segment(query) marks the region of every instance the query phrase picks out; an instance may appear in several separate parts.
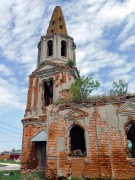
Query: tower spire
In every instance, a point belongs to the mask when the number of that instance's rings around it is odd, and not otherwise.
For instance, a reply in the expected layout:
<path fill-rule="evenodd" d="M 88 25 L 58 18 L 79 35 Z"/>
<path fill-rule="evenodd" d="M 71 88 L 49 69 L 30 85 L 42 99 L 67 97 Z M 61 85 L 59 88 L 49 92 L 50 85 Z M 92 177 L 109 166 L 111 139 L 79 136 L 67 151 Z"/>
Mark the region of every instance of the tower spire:
<path fill-rule="evenodd" d="M 63 14 L 60 6 L 56 6 L 53 12 L 49 26 L 47 30 L 47 35 L 50 34 L 56 34 L 67 35 L 66 25 L 65 22 Z"/>

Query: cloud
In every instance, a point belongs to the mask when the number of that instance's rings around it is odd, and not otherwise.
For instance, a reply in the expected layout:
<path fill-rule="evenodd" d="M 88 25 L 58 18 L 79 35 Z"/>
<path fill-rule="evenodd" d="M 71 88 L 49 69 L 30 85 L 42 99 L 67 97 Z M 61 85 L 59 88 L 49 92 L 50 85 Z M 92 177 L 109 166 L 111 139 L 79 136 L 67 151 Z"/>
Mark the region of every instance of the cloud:
<path fill-rule="evenodd" d="M 14 78 L 15 79 L 10 78 L 9 81 L 5 80 L 5 79 L 0 77 L 0 99 L 1 99 L 0 103 L 0 107 L 1 111 L 7 110 L 6 111 L 16 108 L 17 109 L 19 109 L 24 110 L 25 108 L 26 98 L 25 96 L 26 92 L 26 88 L 18 87 L 16 84 L 16 79 Z"/>
<path fill-rule="evenodd" d="M 1 76 L 9 76 L 13 74 L 11 70 L 3 64 L 0 64 L 0 72 Z"/>
<path fill-rule="evenodd" d="M 23 115 L 26 106 L 26 102 L 28 86 L 28 77 L 36 67 L 37 55 L 37 45 L 41 36 L 45 35 L 53 10 L 56 5 L 61 5 L 67 26 L 68 35 L 74 38 L 74 40 L 77 46 L 76 53 L 76 58 L 77 66 L 81 74 L 86 75 L 93 74 L 94 79 L 98 80 L 101 85 L 99 89 L 93 92 L 93 95 L 99 95 L 107 93 L 111 89 L 113 80 L 123 79 L 127 81 L 129 85 L 128 87 L 129 92 L 135 92 L 135 82 L 134 78 L 135 74 L 134 56 L 135 40 L 135 10 L 135 4 L 133 0 L 88 0 L 82 1 L 72 0 L 61 0 L 53 1 L 55 0 L 45 1 L 35 0 L 26 8 L 5 28 L 5 26 L 22 8 L 28 4 L 31 0 L 2 0 L 0 7 L 1 16 L 0 27 L 0 107 L 0 114 L 1 118 L 8 122 L 14 122 L 15 126 L 21 125 L 20 120 Z M 14 147 L 20 148 L 20 145 L 18 146 L 12 143 L 12 145 L 7 144 L 2 148 L 6 147 L 8 150 Z M 8 116 L 4 116 L 5 113 Z"/>
<path fill-rule="evenodd" d="M 134 66 L 134 57 L 129 57 L 132 53 L 135 41 L 134 20 L 135 15 L 134 11 L 135 7 L 135 3 L 131 0 L 126 0 L 122 1 L 118 0 L 93 0 L 79 1 L 75 4 L 76 1 L 57 1 L 40 2 L 35 0 L 17 16 L 9 26 L 3 30 L 2 29 L 8 21 L 9 22 L 29 1 L 18 0 L 8 1 L 2 0 L 0 8 L 1 14 L 0 29 L 1 31 L 0 36 L 4 33 L 8 33 L 0 40 L 0 55 L 1 59 L 4 58 L 4 63 L 0 63 L 1 83 L 1 92 L 5 92 L 2 100 L 3 104 L 1 106 L 5 107 L 8 103 L 8 99 L 12 101 L 16 99 L 16 103 L 12 106 L 24 109 L 24 102 L 20 96 L 20 92 L 22 93 L 22 97 L 26 99 L 28 80 L 27 76 L 36 68 L 37 52 L 37 46 L 41 35 L 46 34 L 47 27 L 53 10 L 56 5 L 61 5 L 67 26 L 69 36 L 73 37 L 77 46 L 76 55 L 77 67 L 83 75 L 94 74 L 101 82 L 101 87 L 100 92 L 102 93 L 105 87 L 109 89 L 113 80 L 120 78 L 124 78 L 130 82 L 129 90 L 133 90 L 131 82 L 133 79 L 135 67 Z M 8 87 L 13 90 L 9 91 L 8 92 Z M 124 51 L 128 49 L 128 54 Z M 112 32 L 116 32 L 113 35 Z"/>
<path fill-rule="evenodd" d="M 132 47 L 135 43 L 135 35 L 129 37 L 124 41 L 126 42 L 123 42 L 120 46 L 120 50 L 123 50 L 131 48 L 131 45 Z"/>

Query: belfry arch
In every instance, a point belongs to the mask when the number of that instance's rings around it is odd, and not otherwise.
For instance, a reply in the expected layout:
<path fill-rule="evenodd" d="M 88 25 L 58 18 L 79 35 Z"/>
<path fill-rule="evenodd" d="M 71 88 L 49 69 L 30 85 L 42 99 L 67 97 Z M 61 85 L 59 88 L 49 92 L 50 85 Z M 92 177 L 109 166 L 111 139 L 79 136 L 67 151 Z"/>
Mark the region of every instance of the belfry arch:
<path fill-rule="evenodd" d="M 51 40 L 50 39 L 47 43 L 47 56 L 52 56 L 53 54 L 53 41 Z"/>
<path fill-rule="evenodd" d="M 61 43 L 61 56 L 65 56 L 66 58 L 67 54 L 67 45 L 66 41 L 62 40 Z"/>

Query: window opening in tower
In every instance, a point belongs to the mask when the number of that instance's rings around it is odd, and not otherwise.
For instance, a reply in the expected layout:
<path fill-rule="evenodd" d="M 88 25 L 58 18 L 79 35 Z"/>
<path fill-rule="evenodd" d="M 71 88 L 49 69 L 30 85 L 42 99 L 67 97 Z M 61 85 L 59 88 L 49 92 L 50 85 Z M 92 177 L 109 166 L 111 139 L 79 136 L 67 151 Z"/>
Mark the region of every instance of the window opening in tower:
<path fill-rule="evenodd" d="M 61 41 L 61 56 L 67 56 L 67 46 L 65 41 Z"/>
<path fill-rule="evenodd" d="M 48 105 L 53 103 L 53 81 L 51 80 L 49 81 L 45 81 L 44 86 L 44 94 L 45 102 L 45 106 L 49 106 Z"/>
<path fill-rule="evenodd" d="M 47 42 L 48 49 L 47 47 L 47 54 L 48 56 L 52 56 L 53 54 L 53 42 L 54 41 L 50 40 Z"/>

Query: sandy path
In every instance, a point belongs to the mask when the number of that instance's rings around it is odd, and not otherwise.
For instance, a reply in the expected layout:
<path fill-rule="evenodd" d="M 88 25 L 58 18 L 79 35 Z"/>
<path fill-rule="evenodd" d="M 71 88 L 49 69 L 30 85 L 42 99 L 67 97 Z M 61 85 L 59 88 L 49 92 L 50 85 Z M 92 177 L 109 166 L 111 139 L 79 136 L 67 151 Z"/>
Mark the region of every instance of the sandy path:
<path fill-rule="evenodd" d="M 0 171 L 7 170 L 20 170 L 20 165 L 19 164 L 15 164 L 5 163 L 0 163 L 2 165 L 8 165 L 4 167 L 0 167 Z"/>

